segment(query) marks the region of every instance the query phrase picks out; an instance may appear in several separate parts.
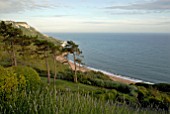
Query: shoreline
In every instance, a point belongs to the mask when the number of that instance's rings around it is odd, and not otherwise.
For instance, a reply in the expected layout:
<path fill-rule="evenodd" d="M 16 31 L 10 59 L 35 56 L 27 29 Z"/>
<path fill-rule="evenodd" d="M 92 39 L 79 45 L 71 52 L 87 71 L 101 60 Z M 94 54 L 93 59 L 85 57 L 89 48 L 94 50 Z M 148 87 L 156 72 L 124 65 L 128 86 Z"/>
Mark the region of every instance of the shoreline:
<path fill-rule="evenodd" d="M 114 74 L 101 70 L 90 67 L 82 67 L 81 65 L 80 70 L 78 65 L 77 64 L 77 71 L 88 72 L 88 71 L 92 71 L 101 72 L 107 76 L 112 80 L 114 81 L 123 83 L 128 84 L 134 84 L 140 82 L 144 82 L 142 80 L 138 80 L 127 78 L 129 77 L 125 77 L 118 75 Z M 75 70 L 73 69 L 75 68 L 74 65 L 73 61 L 69 60 L 69 65 L 70 63 L 71 69 Z"/>
<path fill-rule="evenodd" d="M 144 83 L 149 84 L 153 84 L 155 83 L 144 81 L 142 80 L 129 77 L 116 74 L 102 70 L 93 68 L 91 67 L 87 67 L 90 69 L 94 71 L 98 71 L 101 72 L 106 75 L 112 78 L 112 80 L 119 81 L 117 82 L 129 83 L 127 84 L 135 83 L 133 84 L 138 83 Z"/>
<path fill-rule="evenodd" d="M 82 65 L 80 65 L 80 69 L 78 64 L 77 63 L 76 67 L 77 65 L 77 71 L 85 72 L 92 71 L 101 72 L 110 78 L 111 80 L 127 84 L 143 83 L 152 84 L 154 83 L 144 81 L 142 80 L 132 78 L 120 75 L 119 75 L 112 73 L 102 70 L 93 68 L 88 66 L 86 67 L 82 67 Z M 56 57 L 56 59 L 57 60 L 61 62 L 66 61 L 66 60 L 63 56 L 60 56 Z M 73 71 L 75 68 L 73 61 L 69 60 L 69 65 Z"/>

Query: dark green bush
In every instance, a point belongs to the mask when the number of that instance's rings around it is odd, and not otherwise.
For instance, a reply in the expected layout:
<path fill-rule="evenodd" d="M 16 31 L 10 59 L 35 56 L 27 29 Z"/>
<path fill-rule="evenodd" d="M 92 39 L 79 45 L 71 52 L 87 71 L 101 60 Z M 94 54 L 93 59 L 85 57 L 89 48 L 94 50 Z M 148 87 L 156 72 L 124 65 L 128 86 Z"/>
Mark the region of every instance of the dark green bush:
<path fill-rule="evenodd" d="M 104 87 L 104 81 L 100 79 L 88 79 L 91 83 L 93 86 Z"/>
<path fill-rule="evenodd" d="M 99 99 L 102 100 L 106 100 L 115 101 L 117 97 L 118 93 L 117 91 L 113 89 L 114 90 L 105 91 L 107 90 L 100 90 L 94 91 L 92 96 L 94 96 Z"/>
<path fill-rule="evenodd" d="M 46 70 L 42 70 L 37 68 L 33 68 L 38 72 L 39 76 L 43 77 L 47 77 L 47 71 Z"/>
<path fill-rule="evenodd" d="M 170 92 L 170 84 L 162 83 L 158 83 L 160 84 L 154 84 L 153 87 L 154 88 L 160 91 L 165 92 Z"/>
<path fill-rule="evenodd" d="M 105 95 L 105 100 L 111 100 L 115 101 L 117 97 L 117 91 L 115 90 L 114 90 L 107 92 Z"/>
<path fill-rule="evenodd" d="M 150 88 L 152 85 L 151 84 L 141 83 L 137 83 L 134 85 L 138 86 L 142 86 L 146 88 Z"/>
<path fill-rule="evenodd" d="M 139 83 L 134 84 L 137 86 L 142 86 L 146 88 L 154 88 L 160 91 L 165 92 L 170 92 L 170 84 L 163 83 L 153 84 Z"/>
<path fill-rule="evenodd" d="M 101 72 L 91 71 L 84 73 L 84 76 L 89 79 L 99 79 L 106 80 L 110 80 L 110 78 L 106 75 Z"/>
<path fill-rule="evenodd" d="M 127 94 L 120 94 L 120 92 L 118 96 L 117 94 L 117 101 L 119 101 L 119 102 L 127 104 L 131 106 L 137 106 L 135 107 L 139 106 L 139 104 L 137 98 L 130 96 Z"/>
<path fill-rule="evenodd" d="M 60 79 L 71 81 L 73 81 L 73 75 L 74 75 L 72 71 L 73 70 L 68 69 L 63 72 L 58 72 L 57 77 Z"/>
<path fill-rule="evenodd" d="M 0 65 L 4 67 L 10 67 L 11 65 L 11 60 L 10 59 L 6 57 L 2 57 L 0 61 Z"/>
<path fill-rule="evenodd" d="M 168 110 L 168 105 L 161 100 L 162 99 L 156 99 L 158 98 L 151 97 L 150 99 L 149 97 L 149 102 L 152 106 L 154 108 L 163 109 L 164 110 Z"/>

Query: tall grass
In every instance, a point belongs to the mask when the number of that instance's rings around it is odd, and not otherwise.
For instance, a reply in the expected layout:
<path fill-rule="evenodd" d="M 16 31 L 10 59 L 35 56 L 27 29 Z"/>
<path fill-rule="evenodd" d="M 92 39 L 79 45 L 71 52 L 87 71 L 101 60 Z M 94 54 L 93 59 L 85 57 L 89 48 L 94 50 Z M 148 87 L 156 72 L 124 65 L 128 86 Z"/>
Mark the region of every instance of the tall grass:
<path fill-rule="evenodd" d="M 93 97 L 87 93 L 79 92 L 63 91 L 57 90 L 53 88 L 49 88 L 48 86 L 40 88 L 36 91 L 28 92 L 30 93 L 25 93 L 23 97 L 14 102 L 8 102 L 8 101 L 0 103 L 0 113 L 3 114 L 150 114 L 154 113 L 155 114 L 157 112 L 145 110 L 141 110 L 137 108 L 131 108 L 126 105 L 118 104 L 111 101 L 107 101 L 101 100 L 98 99 Z"/>

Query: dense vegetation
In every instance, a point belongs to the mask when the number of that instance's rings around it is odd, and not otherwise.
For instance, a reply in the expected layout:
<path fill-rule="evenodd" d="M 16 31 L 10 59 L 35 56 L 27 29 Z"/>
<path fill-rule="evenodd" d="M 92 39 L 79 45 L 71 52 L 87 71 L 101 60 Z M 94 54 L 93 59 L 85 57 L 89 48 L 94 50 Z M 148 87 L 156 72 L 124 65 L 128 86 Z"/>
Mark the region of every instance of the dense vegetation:
<path fill-rule="evenodd" d="M 54 40 L 47 40 L 42 38 L 43 35 L 33 35 L 33 36 L 26 34 L 26 28 L 23 33 L 23 28 L 17 28 L 12 24 L 6 24 L 5 22 L 1 22 L 0 27 L 0 97 L 0 112 L 5 114 L 17 113 L 15 114 L 24 113 L 42 113 L 46 114 L 61 113 L 68 114 L 66 113 L 83 114 L 89 113 L 94 114 L 128 113 L 130 114 L 134 113 L 138 114 L 143 113 L 168 113 L 170 108 L 170 84 L 153 84 L 153 85 L 141 83 L 134 84 L 130 84 L 130 85 L 112 81 L 109 77 L 100 72 L 96 72 L 92 71 L 84 72 L 77 71 L 76 65 L 74 70 L 69 68 L 69 66 L 56 61 L 55 57 L 61 55 L 62 53 L 66 53 L 66 59 L 69 54 L 73 55 L 74 59 L 74 64 L 81 63 L 81 56 L 82 52 L 79 50 L 78 45 L 71 41 L 69 41 L 65 48 L 61 47 L 58 43 L 52 41 Z M 54 83 L 50 83 L 52 78 Z"/>

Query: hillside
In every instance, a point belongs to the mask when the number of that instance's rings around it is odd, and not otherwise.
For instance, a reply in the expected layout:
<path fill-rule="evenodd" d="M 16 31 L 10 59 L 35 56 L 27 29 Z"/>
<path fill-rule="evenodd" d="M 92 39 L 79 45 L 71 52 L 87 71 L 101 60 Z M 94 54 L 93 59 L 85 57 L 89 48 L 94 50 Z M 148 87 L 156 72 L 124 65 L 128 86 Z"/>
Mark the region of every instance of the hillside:
<path fill-rule="evenodd" d="M 12 23 L 14 27 L 19 28 L 22 30 L 24 35 L 31 36 L 38 36 L 39 39 L 46 40 L 52 42 L 56 44 L 60 44 L 62 41 L 58 39 L 51 37 L 48 36 L 38 31 L 33 27 L 32 27 L 28 24 L 25 22 L 19 22 L 9 21 L 5 21 L 6 24 L 8 24 Z"/>
<path fill-rule="evenodd" d="M 51 37 L 44 34 L 40 32 L 33 27 L 28 24 L 25 22 L 21 22 L 7 21 L 3 21 L 7 24 L 13 24 L 11 25 L 15 28 L 17 28 L 21 29 L 21 30 L 24 35 L 36 37 L 36 35 L 38 39 L 41 40 L 47 41 L 53 43 L 57 45 L 61 45 L 62 41 L 56 38 Z M 24 57 L 24 59 L 18 55 L 18 52 L 16 55 L 18 58 L 18 65 L 24 65 L 22 64 L 29 66 L 30 66 L 39 71 L 45 72 L 46 68 L 45 66 L 45 62 L 44 60 L 37 57 L 32 58 L 29 54 Z M 0 49 L 0 65 L 3 66 L 11 66 L 9 54 L 8 52 L 4 51 L 3 46 L 4 45 L 0 45 L 1 46 Z M 56 69 L 57 67 L 58 71 L 62 71 L 66 68 L 68 68 L 68 66 L 67 65 L 63 65 L 59 62 L 56 63 Z M 49 60 L 50 66 L 51 71 L 52 69 L 52 73 L 54 72 L 53 67 L 51 64 L 53 63 L 53 61 L 51 57 Z M 1 41 L 2 37 L 0 33 L 0 44 L 2 43 Z M 31 46 L 27 48 L 32 48 L 32 46 Z M 2 22 L 1 19 L 0 22 Z"/>

